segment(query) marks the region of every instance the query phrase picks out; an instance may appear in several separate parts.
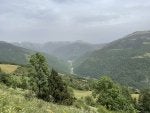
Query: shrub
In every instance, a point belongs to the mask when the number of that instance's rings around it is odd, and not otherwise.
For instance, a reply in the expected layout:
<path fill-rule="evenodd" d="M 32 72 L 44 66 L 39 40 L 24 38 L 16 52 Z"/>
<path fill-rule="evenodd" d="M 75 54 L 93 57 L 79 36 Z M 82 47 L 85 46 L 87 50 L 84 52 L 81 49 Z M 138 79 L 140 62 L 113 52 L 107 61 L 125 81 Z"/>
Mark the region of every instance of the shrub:
<path fill-rule="evenodd" d="M 84 103 L 83 99 L 78 99 L 80 100 L 76 100 L 74 103 L 74 106 L 80 109 L 85 109 L 89 111 L 90 111 L 90 107 Z"/>
<path fill-rule="evenodd" d="M 150 89 L 145 89 L 147 90 L 142 91 L 140 98 L 140 101 L 141 111 L 145 113 L 149 113 L 150 111 Z"/>
<path fill-rule="evenodd" d="M 11 85 L 11 76 L 9 74 L 1 73 L 0 74 L 0 82 L 1 82 L 9 86 Z"/>
<path fill-rule="evenodd" d="M 84 100 L 86 104 L 91 106 L 95 106 L 95 102 L 93 98 L 90 96 L 86 96 L 84 99 Z"/>
<path fill-rule="evenodd" d="M 107 109 L 111 110 L 120 111 L 122 110 L 127 112 L 128 111 L 133 112 L 131 113 L 135 113 L 135 108 L 134 110 L 133 104 L 127 96 L 125 96 L 124 92 L 121 87 L 121 86 L 113 82 L 110 78 L 106 77 L 102 77 L 95 85 L 93 95 L 94 93 L 97 100 L 97 103 L 101 105 L 106 106 Z M 130 92 L 126 92 L 126 95 L 130 95 L 128 93 Z"/>

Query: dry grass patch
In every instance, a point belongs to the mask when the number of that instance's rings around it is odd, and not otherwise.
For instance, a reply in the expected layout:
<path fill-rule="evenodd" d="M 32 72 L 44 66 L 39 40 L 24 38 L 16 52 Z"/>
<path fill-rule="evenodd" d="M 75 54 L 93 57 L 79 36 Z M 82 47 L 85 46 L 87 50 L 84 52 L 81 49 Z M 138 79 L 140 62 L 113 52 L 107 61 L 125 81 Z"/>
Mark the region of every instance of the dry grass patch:
<path fill-rule="evenodd" d="M 78 90 L 74 90 L 74 94 L 76 98 L 80 98 L 88 96 L 91 96 L 92 94 L 92 92 L 90 91 L 86 91 Z"/>
<path fill-rule="evenodd" d="M 136 100 L 137 104 L 138 103 L 140 96 L 140 94 L 131 94 L 132 99 L 135 100 Z"/>
<path fill-rule="evenodd" d="M 18 65 L 14 65 L 6 64 L 0 64 L 1 71 L 9 74 L 9 73 L 13 73 L 18 67 Z"/>

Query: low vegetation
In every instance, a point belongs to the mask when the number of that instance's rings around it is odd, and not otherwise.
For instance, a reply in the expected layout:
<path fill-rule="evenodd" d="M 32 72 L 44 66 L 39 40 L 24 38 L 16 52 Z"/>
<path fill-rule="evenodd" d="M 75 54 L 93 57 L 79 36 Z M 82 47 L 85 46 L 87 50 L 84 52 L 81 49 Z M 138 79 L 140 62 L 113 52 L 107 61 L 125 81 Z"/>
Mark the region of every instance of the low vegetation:
<path fill-rule="evenodd" d="M 70 106 L 59 105 L 43 101 L 43 100 L 38 99 L 34 97 L 34 95 L 27 90 L 23 90 L 18 88 L 15 89 L 6 87 L 5 85 L 1 85 L 0 83 L 0 113 L 96 113 L 93 111 L 87 111 L 83 109 L 77 109 L 76 107 Z"/>
<path fill-rule="evenodd" d="M 73 90 L 74 92 L 75 97 L 78 99 L 83 98 L 87 96 L 92 96 L 92 92 L 90 91 L 78 90 Z"/>

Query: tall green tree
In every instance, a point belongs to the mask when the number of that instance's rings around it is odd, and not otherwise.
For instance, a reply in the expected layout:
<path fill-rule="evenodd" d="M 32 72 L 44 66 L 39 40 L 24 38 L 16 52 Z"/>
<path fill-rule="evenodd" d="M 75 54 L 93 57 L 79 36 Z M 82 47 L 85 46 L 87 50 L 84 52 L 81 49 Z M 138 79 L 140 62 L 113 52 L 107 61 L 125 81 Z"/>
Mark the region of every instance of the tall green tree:
<path fill-rule="evenodd" d="M 32 55 L 30 59 L 30 62 L 32 66 L 32 68 L 29 73 L 32 77 L 32 82 L 31 80 L 32 85 L 32 89 L 36 92 L 37 96 L 38 97 L 47 101 L 53 101 L 57 103 L 71 105 L 73 103 L 73 99 L 69 92 L 68 91 L 67 86 L 63 81 L 62 79 L 54 69 L 52 69 L 51 74 L 48 68 L 48 66 L 45 57 L 40 54 L 41 53 L 37 53 L 33 55 Z"/>
<path fill-rule="evenodd" d="M 71 105 L 73 103 L 73 99 L 69 92 L 68 91 L 67 85 L 64 83 L 61 77 L 62 76 L 59 76 L 57 72 L 53 69 L 52 68 L 51 74 L 48 78 L 48 83 L 49 91 L 51 95 L 54 99 L 54 102 L 58 103 L 63 104 Z"/>
<path fill-rule="evenodd" d="M 36 92 L 37 96 L 38 97 L 43 99 L 47 99 L 48 95 L 48 84 L 47 79 L 49 75 L 49 71 L 47 63 L 45 57 L 40 54 L 41 53 L 37 53 L 33 55 L 32 55 L 30 59 L 30 63 L 31 63 L 33 69 L 30 73 L 30 74 L 32 77 L 32 81 L 34 85 L 34 91 Z"/>
<path fill-rule="evenodd" d="M 134 113 L 135 111 L 135 110 L 131 102 L 124 94 L 124 92 L 123 92 L 121 87 L 117 84 L 112 81 L 111 78 L 105 76 L 98 80 L 94 87 L 94 91 L 93 94 L 96 98 L 97 99 L 97 103 L 101 105 L 106 106 L 107 109 L 112 110 L 119 111 L 124 110 L 122 111 L 130 112 Z M 130 94 L 125 94 L 128 95 Z"/>

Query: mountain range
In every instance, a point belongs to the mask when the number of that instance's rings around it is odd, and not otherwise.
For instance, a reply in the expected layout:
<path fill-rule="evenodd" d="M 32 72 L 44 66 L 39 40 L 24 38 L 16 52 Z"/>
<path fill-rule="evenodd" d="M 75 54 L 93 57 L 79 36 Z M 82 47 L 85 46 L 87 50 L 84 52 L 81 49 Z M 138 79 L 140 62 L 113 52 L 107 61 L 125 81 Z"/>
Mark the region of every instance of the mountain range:
<path fill-rule="evenodd" d="M 48 42 L 43 44 L 29 43 L 30 42 L 14 43 L 12 44 L 4 42 L 0 42 L 0 63 L 12 63 L 24 65 L 28 64 L 28 59 L 30 55 L 36 52 L 40 52 L 46 56 L 49 66 L 54 68 L 62 73 L 69 73 L 72 71 L 76 74 L 81 76 L 94 78 L 98 78 L 105 75 L 110 76 L 114 80 L 121 84 L 137 88 L 150 87 L 150 31 L 138 31 L 124 37 L 120 39 L 107 44 L 91 44 L 80 41 L 72 42 Z M 70 65 L 73 66 L 74 67 L 70 67 Z M 70 63 L 71 60 L 71 65 Z"/>
<path fill-rule="evenodd" d="M 79 58 L 81 56 L 88 52 L 91 52 L 101 48 L 106 44 L 92 44 L 81 41 L 69 42 L 65 42 L 61 41 L 59 42 L 49 42 L 42 44 L 32 43 L 28 42 L 14 43 L 12 44 L 14 44 L 21 47 L 28 49 L 42 52 L 46 53 L 50 55 L 57 56 L 57 57 L 66 61 L 71 60 L 75 60 Z"/>

